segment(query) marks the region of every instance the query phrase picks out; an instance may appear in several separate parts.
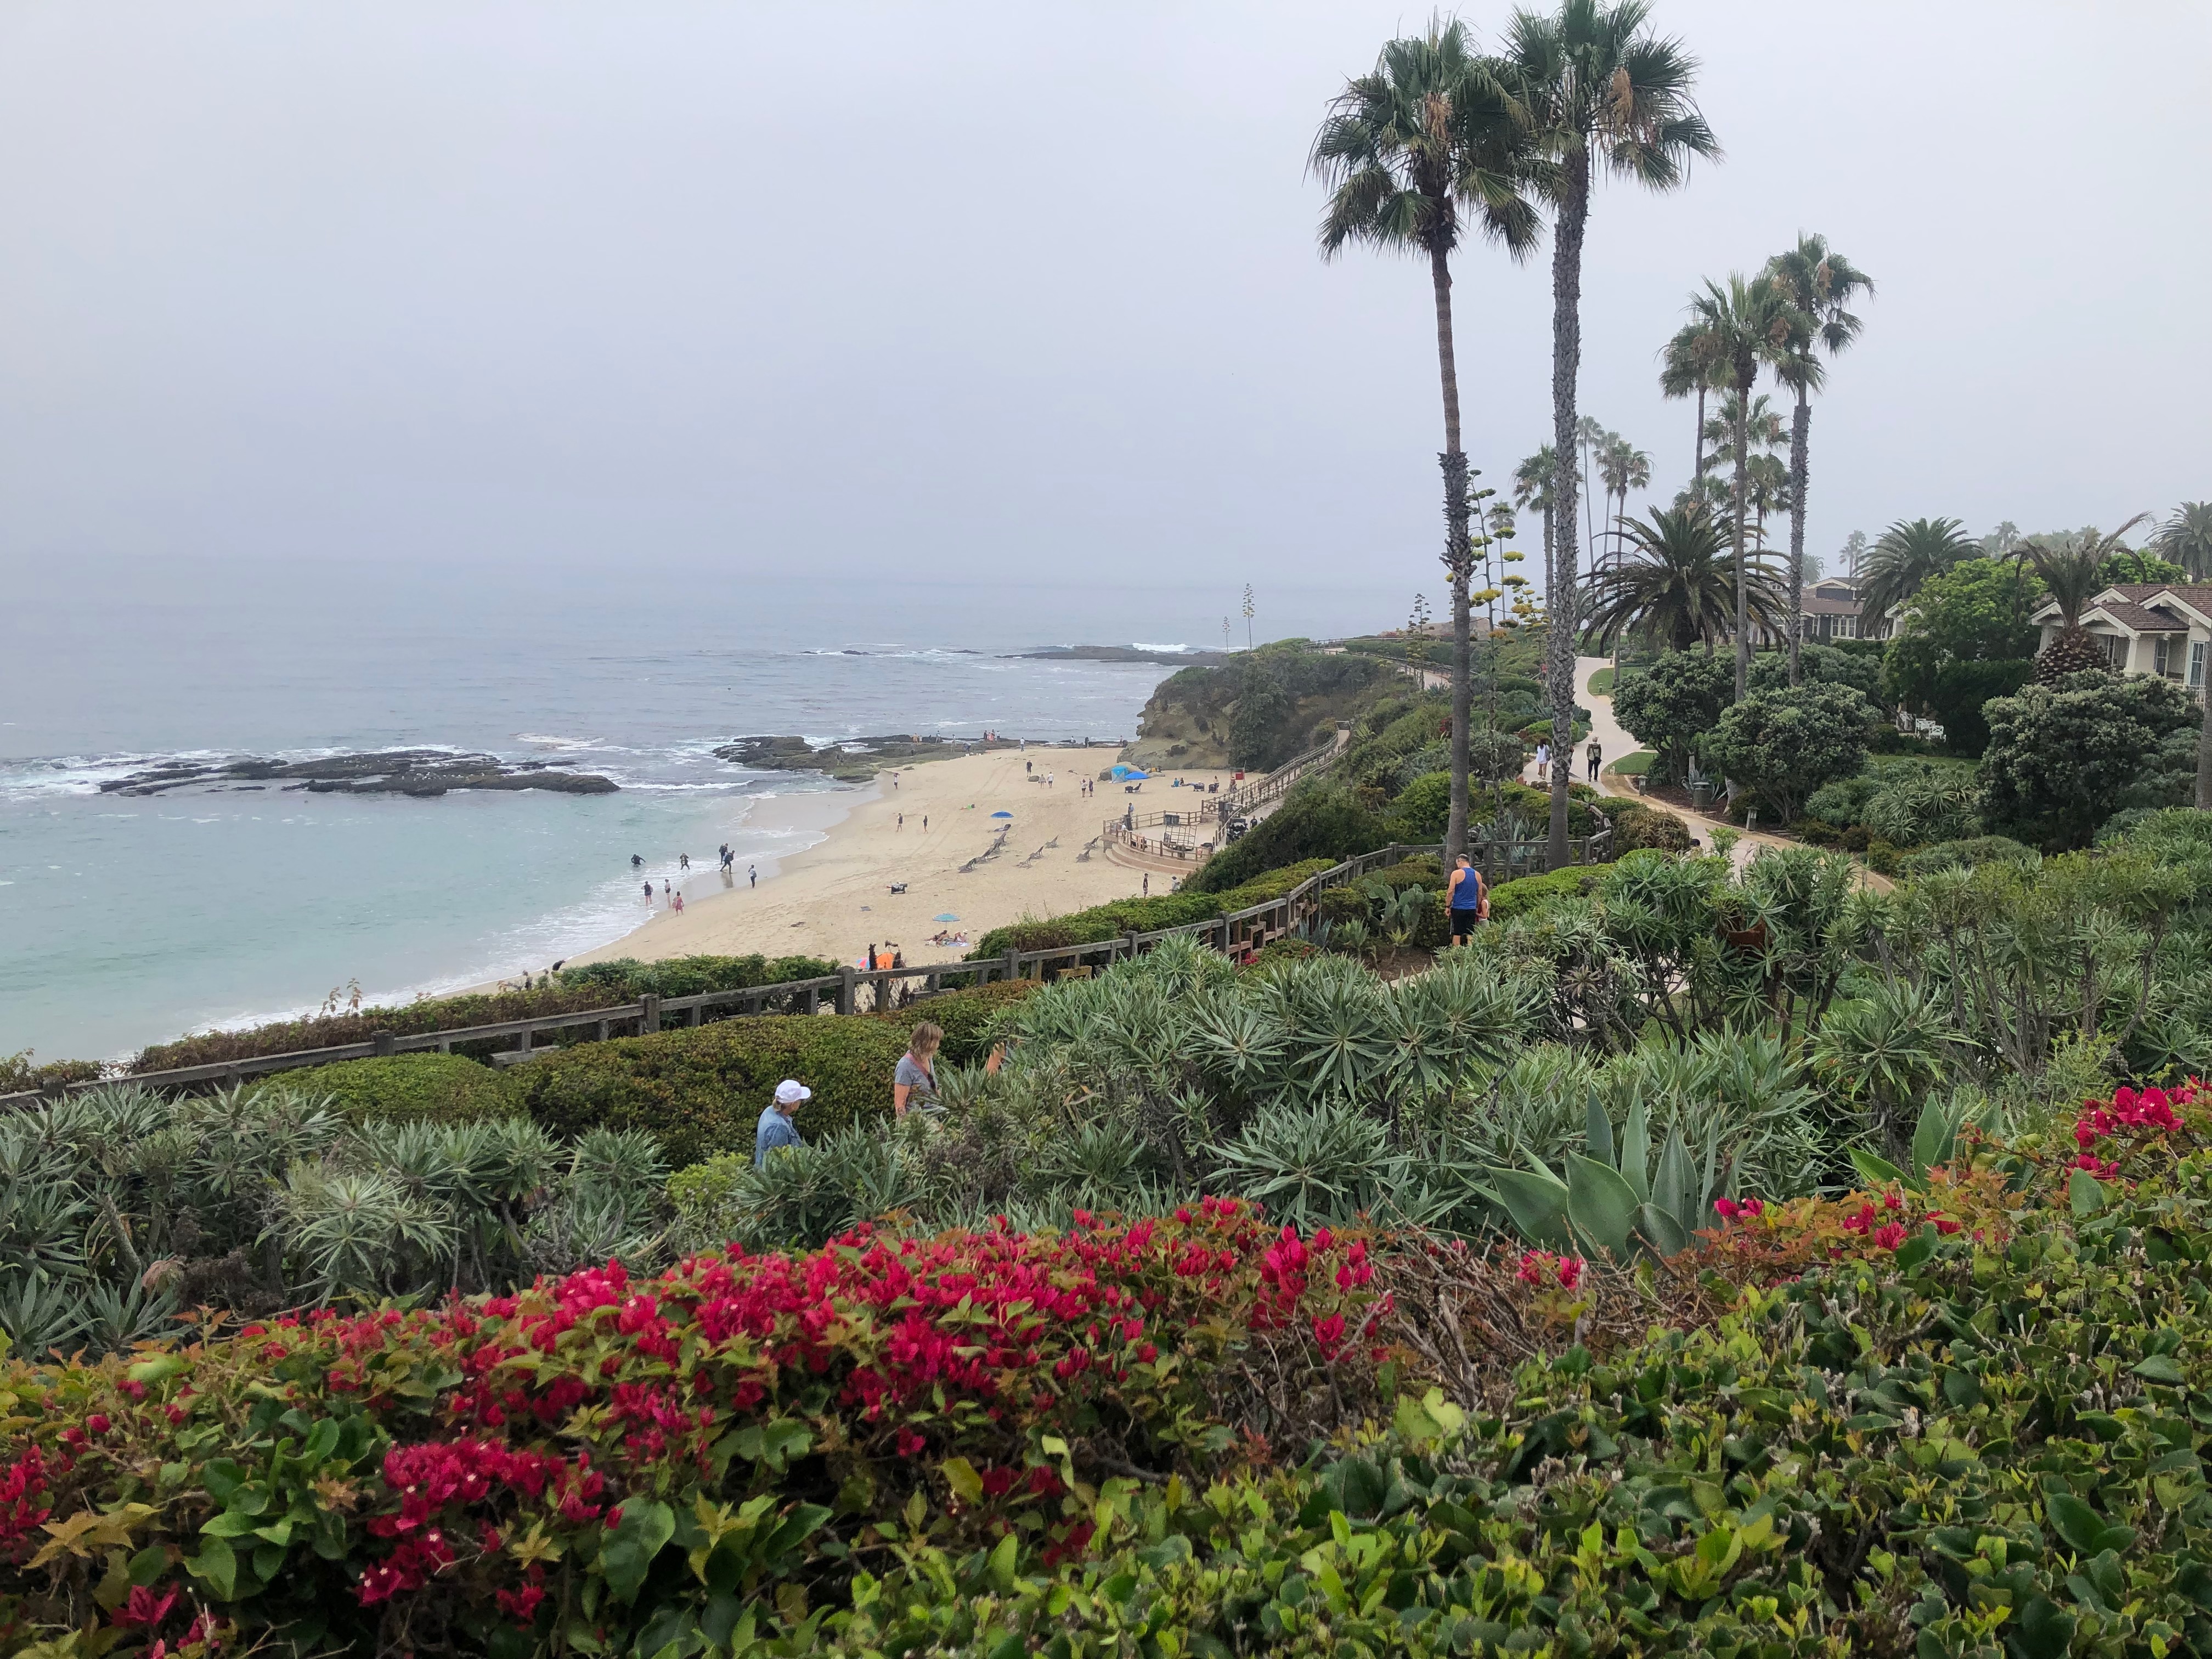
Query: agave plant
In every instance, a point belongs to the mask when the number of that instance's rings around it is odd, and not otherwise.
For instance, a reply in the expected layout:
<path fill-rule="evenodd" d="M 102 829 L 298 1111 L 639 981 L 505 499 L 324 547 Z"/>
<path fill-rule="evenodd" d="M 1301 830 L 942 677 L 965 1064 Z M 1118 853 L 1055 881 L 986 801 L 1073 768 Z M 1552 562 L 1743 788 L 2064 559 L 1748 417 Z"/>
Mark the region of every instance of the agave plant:
<path fill-rule="evenodd" d="M 1567 1156 L 1565 1180 L 1534 1157 L 1522 1170 L 1489 1170 L 1489 1192 L 1529 1243 L 1557 1249 L 1601 1249 L 1620 1260 L 1641 1249 L 1664 1257 L 1686 1248 L 1693 1232 L 1719 1224 L 1713 1200 L 1726 1195 L 1717 1184 L 1718 1147 L 1712 1135 L 1705 1140 L 1701 1159 L 1693 1159 L 1678 1124 L 1669 1129 L 1653 1169 L 1649 1121 L 1640 1100 L 1634 1102 L 1616 1148 L 1611 1120 L 1595 1091 L 1587 1100 L 1587 1152 Z"/>

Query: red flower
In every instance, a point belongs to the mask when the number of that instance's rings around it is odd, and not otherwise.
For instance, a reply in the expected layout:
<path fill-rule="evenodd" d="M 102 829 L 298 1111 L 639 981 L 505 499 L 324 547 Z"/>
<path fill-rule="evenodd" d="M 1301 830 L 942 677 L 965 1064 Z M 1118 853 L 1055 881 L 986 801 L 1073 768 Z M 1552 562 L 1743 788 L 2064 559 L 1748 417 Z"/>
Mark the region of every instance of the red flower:
<path fill-rule="evenodd" d="M 1558 1261 L 1557 1269 L 1559 1281 L 1562 1287 L 1571 1290 L 1577 1287 L 1586 1264 L 1582 1259 L 1562 1256 Z"/>
<path fill-rule="evenodd" d="M 103 1413 L 93 1413 L 85 1419 L 85 1428 L 93 1436 L 102 1436 L 108 1432 L 112 1425 L 111 1420 Z"/>
<path fill-rule="evenodd" d="M 159 1595 L 150 1587 L 133 1586 L 124 1605 L 114 1613 L 114 1622 L 118 1626 L 154 1629 L 163 1622 L 178 1601 L 179 1591 L 173 1588 Z"/>
<path fill-rule="evenodd" d="M 1905 1228 L 1899 1223 L 1892 1222 L 1875 1230 L 1870 1236 L 1870 1242 L 1876 1247 L 1882 1249 L 1894 1251 L 1903 1244 L 1908 1236 Z"/>

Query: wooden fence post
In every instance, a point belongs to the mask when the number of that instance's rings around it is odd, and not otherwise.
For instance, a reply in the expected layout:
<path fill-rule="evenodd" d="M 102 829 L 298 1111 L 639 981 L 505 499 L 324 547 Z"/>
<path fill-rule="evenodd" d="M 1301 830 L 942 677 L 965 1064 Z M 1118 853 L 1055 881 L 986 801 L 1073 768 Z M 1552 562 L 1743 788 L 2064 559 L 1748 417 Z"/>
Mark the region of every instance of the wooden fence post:
<path fill-rule="evenodd" d="M 1004 955 L 1004 977 L 1010 981 L 1022 976 L 1018 950 L 1010 947 Z"/>
<path fill-rule="evenodd" d="M 376 1057 L 390 1057 L 396 1054 L 396 1035 L 390 1032 L 377 1032 L 373 1035 L 374 1053 Z"/>
<path fill-rule="evenodd" d="M 658 1033 L 661 1029 L 660 997 L 657 994 L 648 993 L 641 996 L 641 1034 Z"/>
<path fill-rule="evenodd" d="M 855 1012 L 857 970 L 848 963 L 839 968 L 839 985 L 837 988 L 836 1012 L 842 1016 Z"/>

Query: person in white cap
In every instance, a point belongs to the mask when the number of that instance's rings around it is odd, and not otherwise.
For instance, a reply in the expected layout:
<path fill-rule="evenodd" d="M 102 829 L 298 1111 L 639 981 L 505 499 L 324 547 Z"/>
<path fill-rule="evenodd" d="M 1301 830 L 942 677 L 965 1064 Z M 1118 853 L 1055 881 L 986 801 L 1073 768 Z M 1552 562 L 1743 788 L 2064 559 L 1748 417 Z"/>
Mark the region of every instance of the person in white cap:
<path fill-rule="evenodd" d="M 787 1079 L 777 1086 L 773 1102 L 762 1113 L 757 1130 L 755 1167 L 764 1167 L 769 1152 L 781 1147 L 798 1147 L 805 1145 L 793 1126 L 791 1117 L 799 1104 L 811 1098 L 811 1091 L 796 1080 Z"/>

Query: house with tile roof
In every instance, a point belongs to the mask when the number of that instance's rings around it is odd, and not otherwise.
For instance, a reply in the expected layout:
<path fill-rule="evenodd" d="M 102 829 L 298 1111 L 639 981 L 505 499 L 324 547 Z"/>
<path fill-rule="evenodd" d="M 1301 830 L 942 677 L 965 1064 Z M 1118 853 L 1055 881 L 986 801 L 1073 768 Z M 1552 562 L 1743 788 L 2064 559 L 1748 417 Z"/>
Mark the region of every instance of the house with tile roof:
<path fill-rule="evenodd" d="M 2080 617 L 2084 629 L 2115 672 L 2161 675 L 2203 698 L 2209 652 L 2212 652 L 2212 585 L 2118 584 L 2095 593 Z M 2039 649 L 2047 647 L 2064 631 L 2060 609 L 2056 601 L 2046 601 L 2032 617 L 2043 629 Z"/>
<path fill-rule="evenodd" d="M 1809 641 L 1826 643 L 1838 640 L 1881 640 L 1888 637 L 1894 626 L 1894 617 L 1864 617 L 1856 580 L 1838 576 L 1807 585 L 1801 596 L 1801 629 L 1802 637 Z"/>

